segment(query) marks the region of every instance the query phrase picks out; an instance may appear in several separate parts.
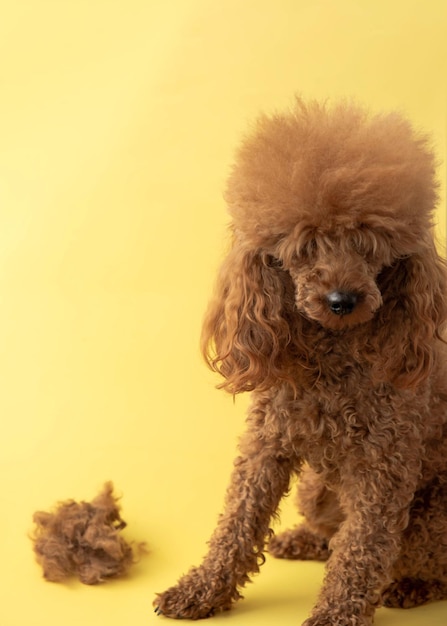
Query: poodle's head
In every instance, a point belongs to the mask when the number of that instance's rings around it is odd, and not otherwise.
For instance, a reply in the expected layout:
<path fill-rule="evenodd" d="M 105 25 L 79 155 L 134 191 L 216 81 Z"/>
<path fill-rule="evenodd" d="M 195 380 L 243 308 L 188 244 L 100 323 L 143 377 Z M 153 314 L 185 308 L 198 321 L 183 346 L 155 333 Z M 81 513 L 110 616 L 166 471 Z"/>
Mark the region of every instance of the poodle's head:
<path fill-rule="evenodd" d="M 300 323 L 305 320 L 331 333 L 353 332 L 361 325 L 377 322 L 374 328 L 385 327 L 390 338 L 394 324 L 403 325 L 395 334 L 403 333 L 410 323 L 419 352 L 422 341 L 417 331 L 418 323 L 422 326 L 421 334 L 434 336 L 445 314 L 445 303 L 443 270 L 435 250 L 431 233 L 432 212 L 437 199 L 434 160 L 427 138 L 415 132 L 407 121 L 397 114 L 370 116 L 359 107 L 343 104 L 331 109 L 314 103 L 307 105 L 299 100 L 291 114 L 260 118 L 255 132 L 242 144 L 228 182 L 226 197 L 232 219 L 233 247 L 223 267 L 218 285 L 218 295 L 211 307 L 204 329 L 206 352 L 212 364 L 230 382 L 225 386 L 234 391 L 271 385 L 290 365 L 291 351 L 305 359 L 306 343 L 299 338 Z M 401 338 L 394 341 L 405 351 L 411 342 Z"/>

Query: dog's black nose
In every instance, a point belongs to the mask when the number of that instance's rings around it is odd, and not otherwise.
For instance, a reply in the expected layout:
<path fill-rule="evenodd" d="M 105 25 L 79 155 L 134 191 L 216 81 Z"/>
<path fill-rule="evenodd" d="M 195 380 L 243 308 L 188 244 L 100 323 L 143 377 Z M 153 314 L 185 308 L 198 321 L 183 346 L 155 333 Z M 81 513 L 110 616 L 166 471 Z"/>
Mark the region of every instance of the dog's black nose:
<path fill-rule="evenodd" d="M 351 314 L 357 304 L 358 298 L 355 293 L 339 291 L 332 291 L 326 295 L 326 300 L 331 311 L 333 313 L 340 316 Z"/>

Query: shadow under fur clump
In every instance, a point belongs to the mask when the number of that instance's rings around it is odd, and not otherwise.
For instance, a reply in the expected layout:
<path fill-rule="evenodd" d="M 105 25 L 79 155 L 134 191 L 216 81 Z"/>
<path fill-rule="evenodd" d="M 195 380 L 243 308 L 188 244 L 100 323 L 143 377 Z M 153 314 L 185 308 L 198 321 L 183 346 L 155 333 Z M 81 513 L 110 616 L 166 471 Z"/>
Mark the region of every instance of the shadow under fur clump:
<path fill-rule="evenodd" d="M 113 483 L 107 482 L 99 495 L 90 502 L 76 502 L 72 500 L 59 503 L 54 512 L 36 512 L 33 517 L 36 527 L 32 538 L 38 563 L 42 566 L 45 580 L 59 582 L 73 575 L 77 576 L 82 583 L 91 585 L 103 582 L 107 579 L 124 575 L 135 562 L 134 549 L 121 535 L 120 531 L 125 528 L 126 524 L 120 515 L 120 508 L 113 493 Z M 144 544 L 140 544 L 137 549 L 141 553 L 144 549 Z"/>

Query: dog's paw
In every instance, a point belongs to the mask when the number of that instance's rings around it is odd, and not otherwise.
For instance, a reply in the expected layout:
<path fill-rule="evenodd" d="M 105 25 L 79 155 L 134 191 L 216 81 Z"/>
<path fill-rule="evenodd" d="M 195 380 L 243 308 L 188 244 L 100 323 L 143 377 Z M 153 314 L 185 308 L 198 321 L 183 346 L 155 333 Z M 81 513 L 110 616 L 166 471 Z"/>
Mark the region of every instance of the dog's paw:
<path fill-rule="evenodd" d="M 234 587 L 228 586 L 223 578 L 214 578 L 206 576 L 201 569 L 197 568 L 192 570 L 179 581 L 177 585 L 170 588 L 163 593 L 158 594 L 153 604 L 156 614 L 178 619 L 200 619 L 210 617 L 216 612 L 230 609 L 234 601 L 241 596 Z"/>
<path fill-rule="evenodd" d="M 309 560 L 326 561 L 329 556 L 329 551 L 327 541 L 323 538 L 316 535 L 309 530 L 304 526 L 299 526 L 292 529 L 285 531 L 278 535 L 274 535 L 270 540 L 268 546 L 269 553 L 276 558 L 304 560 Z"/>
<path fill-rule="evenodd" d="M 156 614 L 176 619 L 197 619 L 206 618 L 212 616 L 216 609 L 206 598 L 204 594 L 202 594 L 197 590 L 191 593 L 179 586 L 169 589 L 155 598 L 154 605 Z"/>
<path fill-rule="evenodd" d="M 361 616 L 349 614 L 342 615 L 344 614 L 335 615 L 332 613 L 324 613 L 315 614 L 304 622 L 302 626 L 372 626 L 373 623 L 371 618 L 365 616 Z"/>
<path fill-rule="evenodd" d="M 423 605 L 432 601 L 445 600 L 447 597 L 447 583 L 437 580 L 431 580 L 427 581 L 411 578 L 404 578 L 395 581 L 385 588 L 382 594 L 382 604 L 388 608 L 411 608 Z"/>

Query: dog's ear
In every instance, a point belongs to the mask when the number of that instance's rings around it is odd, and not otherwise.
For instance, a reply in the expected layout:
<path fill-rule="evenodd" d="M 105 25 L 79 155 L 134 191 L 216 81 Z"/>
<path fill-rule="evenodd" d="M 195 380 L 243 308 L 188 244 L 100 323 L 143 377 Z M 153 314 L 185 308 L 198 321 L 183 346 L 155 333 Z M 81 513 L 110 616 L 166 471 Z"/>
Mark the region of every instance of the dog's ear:
<path fill-rule="evenodd" d="M 202 330 L 202 352 L 212 370 L 219 372 L 226 380 L 219 386 L 234 394 L 255 389 L 266 389 L 279 379 L 287 379 L 287 348 L 291 340 L 291 334 L 287 311 L 293 308 L 293 288 L 289 274 L 283 270 L 273 257 L 263 252 L 245 249 L 243 245 L 236 241 L 223 264 L 217 282 L 215 296 L 209 306 Z"/>
<path fill-rule="evenodd" d="M 379 278 L 379 286 L 382 292 L 383 304 L 376 319 L 377 328 L 375 349 L 383 356 L 380 365 L 385 376 L 401 388 L 413 388 L 428 377 L 434 365 L 434 345 L 441 337 L 447 317 L 447 275 L 445 262 L 439 257 L 433 244 L 429 243 L 423 252 L 399 260 L 392 266 L 384 270 Z"/>

